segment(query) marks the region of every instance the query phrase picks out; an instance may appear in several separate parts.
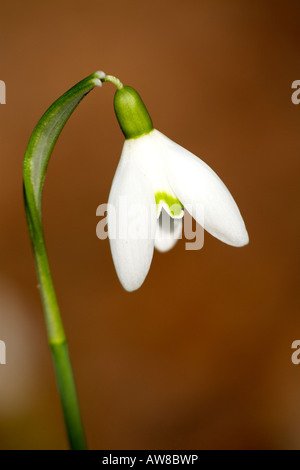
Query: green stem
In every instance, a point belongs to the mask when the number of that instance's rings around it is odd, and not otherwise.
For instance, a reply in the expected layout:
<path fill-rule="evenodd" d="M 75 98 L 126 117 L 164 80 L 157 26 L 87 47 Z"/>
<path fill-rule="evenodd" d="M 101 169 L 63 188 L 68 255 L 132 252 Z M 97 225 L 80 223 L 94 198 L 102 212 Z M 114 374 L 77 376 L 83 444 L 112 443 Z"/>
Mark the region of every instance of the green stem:
<path fill-rule="evenodd" d="M 118 90 L 121 90 L 123 88 L 123 84 L 117 77 L 110 75 L 106 75 L 104 79 L 102 80 L 105 82 L 109 82 L 115 85 Z"/>
<path fill-rule="evenodd" d="M 51 344 L 51 350 L 52 352 L 57 380 L 59 386 L 59 390 L 66 426 L 69 441 L 71 450 L 86 450 L 86 442 L 78 403 L 76 390 L 69 354 L 67 342 L 66 341 L 61 343 L 55 343 Z"/>
<path fill-rule="evenodd" d="M 31 136 L 25 154 L 23 166 L 25 209 L 29 233 L 33 248 L 44 311 L 49 342 L 52 353 L 59 391 L 66 427 L 71 449 L 85 449 L 86 445 L 73 374 L 67 343 L 54 288 L 49 265 L 42 226 L 42 192 L 47 168 L 53 148 L 64 126 L 73 112 L 81 101 L 93 88 L 101 86 L 102 82 L 106 76 L 104 72 L 98 71 L 79 82 L 55 101 L 40 119 Z"/>
<path fill-rule="evenodd" d="M 39 241 L 35 246 L 35 258 L 40 287 L 40 291 L 44 309 L 48 336 L 49 344 L 51 349 L 63 412 L 66 425 L 67 433 L 71 449 L 81 450 L 86 449 L 86 444 L 76 391 L 71 362 L 70 360 L 67 342 L 60 314 L 52 279 L 43 237 L 41 237 Z"/>

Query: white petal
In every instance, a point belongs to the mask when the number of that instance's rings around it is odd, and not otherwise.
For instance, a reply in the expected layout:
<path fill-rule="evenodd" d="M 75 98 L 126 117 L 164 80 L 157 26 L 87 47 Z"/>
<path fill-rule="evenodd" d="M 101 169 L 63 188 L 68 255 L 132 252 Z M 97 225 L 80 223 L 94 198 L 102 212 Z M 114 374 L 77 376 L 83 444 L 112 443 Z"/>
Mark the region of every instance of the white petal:
<path fill-rule="evenodd" d="M 144 281 L 148 273 L 152 259 L 154 247 L 154 241 L 156 225 L 156 209 L 154 195 L 150 184 L 147 178 L 136 166 L 132 157 L 134 150 L 134 146 L 129 149 L 125 142 L 122 153 L 121 159 L 114 178 L 109 198 L 107 211 L 108 231 L 113 259 L 120 282 L 127 291 L 132 291 L 138 289 Z"/>
<path fill-rule="evenodd" d="M 158 222 L 156 230 L 155 247 L 158 251 L 163 252 L 169 251 L 172 247 L 173 248 L 179 238 L 181 238 L 182 230 L 182 218 L 174 218 L 170 217 L 168 213 L 162 208 Z"/>
<path fill-rule="evenodd" d="M 131 160 L 140 171 L 146 176 L 150 183 L 157 202 L 157 218 L 160 214 L 163 207 L 168 212 L 171 217 L 183 217 L 184 212 L 180 204 L 170 186 L 164 171 L 163 163 L 159 152 L 157 148 L 157 144 L 156 131 L 154 130 L 148 134 L 138 138 L 139 139 L 131 139 L 125 142 L 127 151 L 131 156 Z"/>
<path fill-rule="evenodd" d="M 234 200 L 229 191 L 221 180 L 213 170 L 205 163 L 193 154 L 169 139 L 157 130 L 155 130 L 155 135 L 157 142 L 157 147 L 164 161 L 166 174 L 170 185 L 179 200 L 195 219 L 199 223 L 210 233 L 217 238 L 226 243 L 233 246 L 243 246 L 249 242 L 248 234 L 243 220 L 239 210 Z"/>

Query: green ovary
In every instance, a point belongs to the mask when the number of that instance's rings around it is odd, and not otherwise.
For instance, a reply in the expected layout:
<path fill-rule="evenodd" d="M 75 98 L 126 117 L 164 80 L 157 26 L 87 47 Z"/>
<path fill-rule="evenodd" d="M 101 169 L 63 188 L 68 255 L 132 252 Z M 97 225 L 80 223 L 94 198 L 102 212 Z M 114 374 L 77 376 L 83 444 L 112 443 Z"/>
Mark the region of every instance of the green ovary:
<path fill-rule="evenodd" d="M 164 202 L 169 207 L 170 213 L 172 216 L 177 217 L 175 216 L 180 216 L 183 206 L 179 200 L 175 197 L 164 192 L 157 192 L 155 195 L 155 200 L 158 207 L 161 202 Z"/>

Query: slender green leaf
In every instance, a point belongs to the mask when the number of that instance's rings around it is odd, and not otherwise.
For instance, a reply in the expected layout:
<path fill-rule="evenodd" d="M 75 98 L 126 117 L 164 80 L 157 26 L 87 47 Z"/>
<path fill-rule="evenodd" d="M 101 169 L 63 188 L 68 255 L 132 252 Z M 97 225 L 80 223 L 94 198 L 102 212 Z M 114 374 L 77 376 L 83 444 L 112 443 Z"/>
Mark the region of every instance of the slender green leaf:
<path fill-rule="evenodd" d="M 51 347 L 57 380 L 64 416 L 69 441 L 72 449 L 84 449 L 86 445 L 81 419 L 76 390 L 65 334 L 50 270 L 43 232 L 41 218 L 42 192 L 48 163 L 54 146 L 65 124 L 82 99 L 96 86 L 100 86 L 106 75 L 102 72 L 96 72 L 77 84 L 54 102 L 41 118 L 32 134 L 26 150 L 23 166 L 25 209 L 29 233 L 34 252 L 47 329 L 49 343 Z"/>
<path fill-rule="evenodd" d="M 101 86 L 101 80 L 104 76 L 103 72 L 96 72 L 81 81 L 69 90 L 53 103 L 41 118 L 33 132 L 26 150 L 23 167 L 25 192 L 30 208 L 34 204 L 41 216 L 41 208 L 42 190 L 48 163 L 54 146 L 64 126 L 72 113 L 84 97 L 96 86 Z"/>

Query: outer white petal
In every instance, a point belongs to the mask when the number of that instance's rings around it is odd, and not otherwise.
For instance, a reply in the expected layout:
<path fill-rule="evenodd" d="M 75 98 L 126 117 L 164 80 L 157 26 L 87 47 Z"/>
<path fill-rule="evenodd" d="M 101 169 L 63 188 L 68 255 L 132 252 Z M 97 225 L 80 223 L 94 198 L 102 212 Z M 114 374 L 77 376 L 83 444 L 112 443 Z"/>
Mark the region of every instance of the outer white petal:
<path fill-rule="evenodd" d="M 156 230 L 155 247 L 158 251 L 163 252 L 169 251 L 172 247 L 173 248 L 179 238 L 181 238 L 182 228 L 182 218 L 174 218 L 170 217 L 168 213 L 162 208 L 158 222 Z"/>
<path fill-rule="evenodd" d="M 131 157 L 131 160 L 135 165 L 148 179 L 152 187 L 153 192 L 157 198 L 157 216 L 159 216 L 163 207 L 168 212 L 170 216 L 182 218 L 184 213 L 184 212 L 180 204 L 170 186 L 164 170 L 163 163 L 157 145 L 157 138 L 156 131 L 154 130 L 148 134 L 138 138 L 126 141 L 126 152 L 130 153 Z M 170 207 L 164 199 L 165 196 L 170 203 Z M 159 200 L 159 196 L 163 197 Z M 175 210 L 176 216 L 174 213 Z"/>
<path fill-rule="evenodd" d="M 170 186 L 180 201 L 191 214 L 197 222 L 204 226 L 207 231 L 217 238 L 226 243 L 233 246 L 243 246 L 249 242 L 248 234 L 243 220 L 239 210 L 234 200 L 229 191 L 221 180 L 213 170 L 205 163 L 193 154 L 169 139 L 157 130 L 155 130 L 156 145 L 164 162 L 165 170 Z"/>
<path fill-rule="evenodd" d="M 153 255 L 156 224 L 156 211 L 155 200 L 152 188 L 147 178 L 136 166 L 133 158 L 134 146 L 128 146 L 126 141 L 122 153 L 121 159 L 114 178 L 109 198 L 107 214 L 108 228 L 108 232 L 113 260 L 120 282 L 127 291 L 132 291 L 138 289 L 144 281 L 148 273 L 151 263 Z"/>

